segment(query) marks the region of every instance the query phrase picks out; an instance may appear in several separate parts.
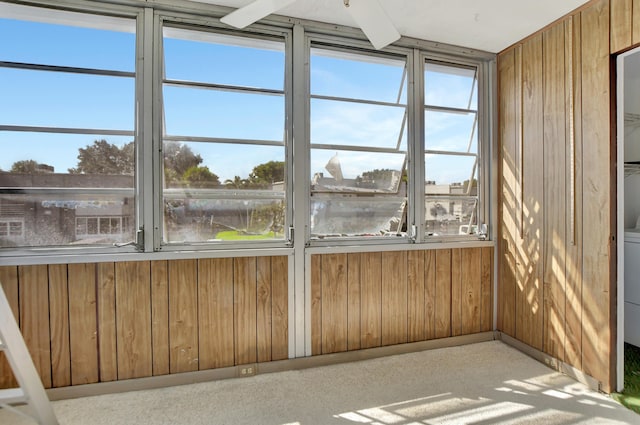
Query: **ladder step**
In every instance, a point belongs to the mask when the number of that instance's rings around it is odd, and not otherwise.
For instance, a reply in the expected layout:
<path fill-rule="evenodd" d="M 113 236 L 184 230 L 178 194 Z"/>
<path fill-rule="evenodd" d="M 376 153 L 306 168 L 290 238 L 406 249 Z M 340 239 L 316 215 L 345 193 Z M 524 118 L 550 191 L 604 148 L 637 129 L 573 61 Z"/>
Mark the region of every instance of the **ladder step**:
<path fill-rule="evenodd" d="M 24 392 L 21 388 L 12 388 L 8 389 L 0 389 L 0 404 L 27 403 L 27 398 Z"/>

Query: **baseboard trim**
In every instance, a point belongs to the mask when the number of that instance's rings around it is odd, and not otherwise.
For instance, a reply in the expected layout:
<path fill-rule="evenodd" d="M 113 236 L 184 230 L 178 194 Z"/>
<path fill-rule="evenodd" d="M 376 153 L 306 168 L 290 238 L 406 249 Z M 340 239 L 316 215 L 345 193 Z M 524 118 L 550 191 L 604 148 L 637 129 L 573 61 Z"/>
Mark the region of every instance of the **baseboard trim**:
<path fill-rule="evenodd" d="M 496 339 L 501 341 L 507 344 L 551 368 L 569 376 L 579 382 L 585 385 L 592 390 L 602 392 L 602 386 L 601 382 L 582 371 L 562 361 L 524 343 L 502 332 L 496 331 Z"/>
<path fill-rule="evenodd" d="M 345 352 L 290 359 L 271 362 L 248 364 L 215 369 L 116 381 L 47 389 L 47 395 L 51 401 L 132 391 L 145 390 L 234 378 L 241 378 L 258 374 L 279 372 L 291 370 L 297 370 L 384 357 L 394 355 L 472 344 L 495 340 L 495 333 L 491 331 L 474 334 L 424 341 Z"/>

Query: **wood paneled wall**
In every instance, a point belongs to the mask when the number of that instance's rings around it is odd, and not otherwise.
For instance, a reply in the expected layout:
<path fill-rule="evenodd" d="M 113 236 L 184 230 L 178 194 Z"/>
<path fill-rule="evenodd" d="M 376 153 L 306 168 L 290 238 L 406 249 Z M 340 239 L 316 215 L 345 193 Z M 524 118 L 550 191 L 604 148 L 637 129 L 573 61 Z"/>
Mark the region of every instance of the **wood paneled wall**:
<path fill-rule="evenodd" d="M 0 266 L 0 278 L 36 367 L 46 388 L 66 386 L 169 374 L 284 359 L 288 358 L 288 269 L 286 256 L 214 259 L 95 263 L 60 265 Z M 6 360 L 0 358 L 0 387 L 11 387 L 15 384 Z"/>
<path fill-rule="evenodd" d="M 493 303 L 493 247 L 479 248 L 311 255 L 311 334 L 313 355 L 333 353 L 490 331 L 493 327 L 492 307 Z"/>
<path fill-rule="evenodd" d="M 609 0 L 594 0 L 586 7 L 501 53 L 498 58 L 498 100 L 501 191 L 499 205 L 499 296 L 498 329 L 521 341 L 585 372 L 601 382 L 605 391 L 612 390 L 615 377 L 615 277 L 615 246 L 612 238 L 615 226 L 615 215 L 612 211 L 616 195 L 612 164 L 616 151 L 612 150 L 610 76 L 610 18 Z"/>
<path fill-rule="evenodd" d="M 611 28 L 610 47 L 611 53 L 615 53 L 620 52 L 640 43 L 640 0 L 610 0 L 610 24 Z"/>

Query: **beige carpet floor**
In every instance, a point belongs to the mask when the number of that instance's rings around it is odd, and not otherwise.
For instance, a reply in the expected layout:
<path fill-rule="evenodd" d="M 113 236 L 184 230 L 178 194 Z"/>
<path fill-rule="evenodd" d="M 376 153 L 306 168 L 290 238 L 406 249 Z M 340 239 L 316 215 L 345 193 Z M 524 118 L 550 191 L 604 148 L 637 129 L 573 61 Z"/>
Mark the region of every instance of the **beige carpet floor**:
<path fill-rule="evenodd" d="M 463 424 L 640 424 L 640 416 L 618 404 L 606 395 L 588 390 L 585 386 L 547 367 L 501 342 L 495 341 L 465 346 L 434 350 L 329 366 L 167 388 L 115 394 L 52 402 L 61 425 L 134 424 L 259 424 L 272 425 L 295 424 L 303 425 L 316 424 L 369 425 Z M 14 413 L 0 409 L 0 424 L 19 425 L 33 423 Z"/>

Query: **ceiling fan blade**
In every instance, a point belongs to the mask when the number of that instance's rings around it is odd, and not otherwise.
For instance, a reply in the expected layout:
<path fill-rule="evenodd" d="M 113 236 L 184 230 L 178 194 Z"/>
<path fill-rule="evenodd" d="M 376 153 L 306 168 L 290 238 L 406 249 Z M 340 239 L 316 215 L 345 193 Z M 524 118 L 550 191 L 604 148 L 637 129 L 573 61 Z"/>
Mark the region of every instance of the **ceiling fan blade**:
<path fill-rule="evenodd" d="M 224 23 L 237 28 L 243 28 L 267 16 L 292 3 L 297 0 L 255 0 L 255 1 L 228 14 L 219 19 Z"/>
<path fill-rule="evenodd" d="M 401 36 L 377 0 L 349 0 L 347 9 L 375 48 L 379 50 L 391 43 L 399 39 Z"/>

